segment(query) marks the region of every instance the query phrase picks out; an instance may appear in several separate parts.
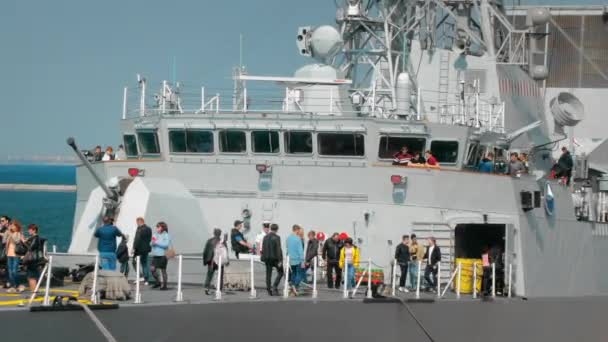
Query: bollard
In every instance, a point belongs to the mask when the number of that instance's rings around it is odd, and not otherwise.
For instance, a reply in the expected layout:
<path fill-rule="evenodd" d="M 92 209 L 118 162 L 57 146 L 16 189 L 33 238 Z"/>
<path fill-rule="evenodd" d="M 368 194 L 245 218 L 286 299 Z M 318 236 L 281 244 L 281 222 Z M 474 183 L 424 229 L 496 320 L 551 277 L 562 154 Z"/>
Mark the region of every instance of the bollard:
<path fill-rule="evenodd" d="M 367 293 L 367 298 L 370 299 L 372 298 L 372 277 L 371 258 L 369 258 L 368 261 L 368 274 Z"/>
<path fill-rule="evenodd" d="M 318 258 L 316 255 L 314 258 L 313 265 L 314 269 L 313 270 L 313 283 L 312 298 L 317 298 L 318 294 L 317 287 L 317 272 L 318 262 Z"/>
<path fill-rule="evenodd" d="M 511 298 L 512 296 L 512 264 L 509 264 L 509 278 L 508 285 L 509 283 L 508 294 L 508 298 Z"/>
<path fill-rule="evenodd" d="M 496 295 L 495 286 L 496 285 L 495 278 L 495 263 L 492 263 L 492 296 L 494 299 Z"/>
<path fill-rule="evenodd" d="M 181 302 L 183 301 L 182 280 L 182 271 L 183 257 L 180 253 L 180 255 L 178 255 L 178 276 L 177 291 L 175 301 L 177 302 Z"/>
<path fill-rule="evenodd" d="M 473 298 L 476 299 L 477 297 L 477 291 L 476 287 L 477 281 L 477 271 L 476 262 L 474 262 L 473 265 Z"/>
<path fill-rule="evenodd" d="M 462 264 L 460 261 L 458 264 L 457 270 L 458 272 L 457 277 L 458 275 L 457 284 L 457 289 L 456 296 L 457 294 L 457 299 L 460 299 L 461 285 L 461 276 Z"/>
<path fill-rule="evenodd" d="M 416 299 L 419 299 L 420 297 L 420 293 L 421 275 L 421 266 L 422 262 L 420 261 L 418 261 L 418 265 L 417 280 L 416 295 Z"/>
<path fill-rule="evenodd" d="M 289 274 L 290 270 L 289 261 L 289 256 L 286 256 L 286 262 L 284 267 L 285 271 L 284 285 L 283 298 L 285 298 L 285 299 L 289 297 Z"/>
<path fill-rule="evenodd" d="M 345 259 L 344 266 L 344 271 L 343 269 L 344 278 L 343 276 L 344 283 L 343 294 L 343 298 L 348 298 L 348 287 L 347 287 L 349 282 L 348 273 L 348 266 Z"/>
<path fill-rule="evenodd" d="M 135 282 L 136 288 L 135 287 L 136 292 L 135 295 L 134 304 L 140 304 L 142 303 L 140 289 L 140 276 L 139 278 L 140 270 L 140 257 L 139 255 L 135 257 L 136 261 L 136 278 Z"/>
<path fill-rule="evenodd" d="M 32 306 L 31 305 L 39 289 L 43 279 L 46 273 L 48 266 L 49 265 L 45 265 L 43 269 L 40 274 L 38 281 L 34 290 L 29 300 L 28 306 Z"/>
<path fill-rule="evenodd" d="M 218 262 L 218 272 L 216 286 L 215 300 L 221 300 L 222 298 L 221 288 L 222 274 L 223 271 L 222 266 L 222 257 L 220 254 Z"/>
<path fill-rule="evenodd" d="M 254 261 L 252 256 L 250 259 L 250 297 L 251 299 L 255 299 L 257 295 L 256 293 L 254 277 Z"/>
<path fill-rule="evenodd" d="M 50 281 L 52 276 L 51 271 L 52 269 L 53 255 L 49 256 L 49 260 L 47 266 L 47 276 L 45 288 L 45 294 L 43 304 L 45 306 L 49 306 L 50 304 L 49 295 L 50 297 Z"/>
<path fill-rule="evenodd" d="M 392 276 L 392 287 L 391 291 L 393 297 L 394 296 L 396 295 L 395 289 L 396 285 L 396 275 L 397 263 L 397 259 L 394 259 L 393 265 Z"/>
<path fill-rule="evenodd" d="M 437 295 L 438 299 L 440 297 L 441 289 L 441 261 L 439 261 L 438 264 L 438 268 L 436 280 L 437 280 Z"/>
<path fill-rule="evenodd" d="M 93 276 L 93 282 L 92 287 L 91 302 L 94 304 L 98 304 L 97 287 L 98 268 L 99 266 L 99 256 L 98 253 L 95 257 L 94 271 Z"/>

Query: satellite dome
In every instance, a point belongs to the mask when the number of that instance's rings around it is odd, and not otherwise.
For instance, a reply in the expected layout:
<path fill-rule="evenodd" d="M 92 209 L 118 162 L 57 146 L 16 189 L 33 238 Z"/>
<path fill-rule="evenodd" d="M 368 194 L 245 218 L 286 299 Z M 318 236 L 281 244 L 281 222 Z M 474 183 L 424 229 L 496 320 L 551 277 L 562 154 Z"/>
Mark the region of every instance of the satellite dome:
<path fill-rule="evenodd" d="M 295 72 L 294 76 L 297 78 L 305 78 L 330 80 L 334 80 L 338 78 L 336 69 L 331 66 L 323 64 L 310 64 L 302 67 Z"/>
<path fill-rule="evenodd" d="M 326 25 L 317 28 L 312 32 L 310 40 L 310 47 L 312 51 L 312 56 L 318 60 L 325 61 L 335 56 L 340 50 L 343 43 L 342 38 L 337 29 L 332 26 Z"/>

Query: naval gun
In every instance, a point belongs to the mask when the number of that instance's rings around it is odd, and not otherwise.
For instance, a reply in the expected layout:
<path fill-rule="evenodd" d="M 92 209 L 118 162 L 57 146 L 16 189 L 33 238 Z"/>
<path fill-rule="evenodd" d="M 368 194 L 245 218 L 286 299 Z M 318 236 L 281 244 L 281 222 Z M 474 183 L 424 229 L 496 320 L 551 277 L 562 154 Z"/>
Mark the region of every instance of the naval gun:
<path fill-rule="evenodd" d="M 113 212 L 117 209 L 119 202 L 119 194 L 117 190 L 118 184 L 114 186 L 111 185 L 109 186 L 105 183 L 93 168 L 91 164 L 85 156 L 79 150 L 73 137 L 69 137 L 67 140 L 67 144 L 71 147 L 77 156 L 88 170 L 92 176 L 95 181 L 100 187 L 104 192 L 106 196 L 104 200 L 104 205 L 109 212 Z"/>

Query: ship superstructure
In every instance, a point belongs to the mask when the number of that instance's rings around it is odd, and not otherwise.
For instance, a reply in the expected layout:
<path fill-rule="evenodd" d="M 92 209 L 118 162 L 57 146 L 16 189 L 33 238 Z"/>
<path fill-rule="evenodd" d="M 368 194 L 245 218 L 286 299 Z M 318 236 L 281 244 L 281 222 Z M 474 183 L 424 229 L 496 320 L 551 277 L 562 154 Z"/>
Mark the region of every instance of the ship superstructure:
<path fill-rule="evenodd" d="M 327 233 L 346 231 L 362 249 L 362 257 L 387 268 L 402 234 L 416 233 L 420 239 L 435 236 L 443 250 L 443 267 L 446 277 L 457 257 L 478 257 L 484 245 L 497 245 L 504 250 L 505 265 L 512 265 L 514 292 L 524 296 L 560 296 L 602 294 L 608 291 L 608 268 L 599 261 L 608 255 L 608 226 L 606 222 L 606 188 L 598 177 L 586 184 L 587 203 L 598 215 L 576 216 L 571 189 L 548 178 L 552 164 L 552 146 L 566 138 L 563 128 L 575 126 L 584 116 L 583 104 L 571 94 L 561 93 L 545 109 L 542 84 L 551 71 L 542 63 L 544 51 L 537 41 L 551 17 L 548 9 L 530 8 L 525 28 L 515 28 L 507 18 L 500 3 L 488 1 L 378 1 L 350 0 L 338 3 L 335 26 L 299 27 L 295 40 L 299 52 L 315 60 L 287 77 L 255 76 L 240 66 L 233 71 L 234 89 L 228 95 L 206 87 L 194 88 L 166 81 L 156 90 L 141 76 L 134 88 L 125 88 L 121 127 L 128 160 L 93 164 L 99 183 L 84 167 L 78 168 L 78 198 L 70 253 L 94 251 L 93 229 L 108 211 L 116 216 L 116 224 L 129 234 L 135 231 L 135 217 L 169 221 L 176 249 L 183 253 L 200 253 L 205 239 L 216 225 L 227 231 L 235 218 L 243 218 L 252 238 L 265 219 L 280 224 L 282 236 L 288 234 L 292 224 Z M 405 145 L 413 152 L 431 151 L 441 166 L 393 166 L 393 155 Z M 529 172 L 512 177 L 504 175 L 509 151 L 529 153 Z M 494 174 L 476 172 L 480 159 L 491 151 L 496 157 Z M 549 131 L 547 120 L 555 121 L 555 131 Z"/>

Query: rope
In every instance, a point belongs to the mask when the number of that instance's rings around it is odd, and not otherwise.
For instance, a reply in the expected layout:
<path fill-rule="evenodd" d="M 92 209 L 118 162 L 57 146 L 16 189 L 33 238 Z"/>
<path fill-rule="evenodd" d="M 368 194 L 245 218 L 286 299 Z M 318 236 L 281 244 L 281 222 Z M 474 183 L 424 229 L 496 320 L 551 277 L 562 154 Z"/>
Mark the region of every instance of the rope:
<path fill-rule="evenodd" d="M 87 305 L 77 302 L 79 301 L 70 300 L 70 303 L 75 304 L 83 308 L 83 309 L 87 314 L 89 317 L 104 336 L 108 342 L 115 342 L 117 341 L 112 335 L 110 331 L 108 330 Z"/>
<path fill-rule="evenodd" d="M 432 337 L 430 333 L 422 323 L 413 312 L 407 302 L 402 299 L 403 298 L 397 297 L 395 296 L 390 298 L 395 298 L 399 300 L 400 301 L 402 305 L 404 305 L 407 311 L 427 337 L 429 341 L 433 342 L 435 341 L 433 337 Z"/>

